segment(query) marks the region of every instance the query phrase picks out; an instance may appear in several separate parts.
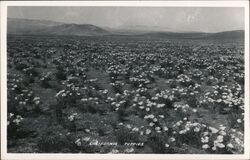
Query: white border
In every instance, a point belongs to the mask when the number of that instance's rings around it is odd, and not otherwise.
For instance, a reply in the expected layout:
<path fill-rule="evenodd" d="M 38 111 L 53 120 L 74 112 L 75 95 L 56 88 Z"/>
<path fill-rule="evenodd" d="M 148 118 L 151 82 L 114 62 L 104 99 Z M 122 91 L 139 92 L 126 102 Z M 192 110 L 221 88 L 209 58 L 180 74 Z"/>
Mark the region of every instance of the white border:
<path fill-rule="evenodd" d="M 176 160 L 185 159 L 201 159 L 205 160 L 212 159 L 238 159 L 236 160 L 245 159 L 250 159 L 249 136 L 249 67 L 249 1 L 6 1 L 0 2 L 1 8 L 1 53 L 1 119 L 1 159 L 15 160 L 20 159 L 27 160 L 40 159 L 38 160 L 44 159 L 48 160 L 53 159 L 78 159 L 85 159 L 92 160 L 96 159 L 111 160 L 121 159 L 125 160 L 130 159 L 138 159 L 142 160 L 149 159 L 153 160 L 178 159 Z M 205 154 L 36 154 L 21 154 L 7 153 L 7 143 L 6 141 L 7 123 L 7 67 L 6 44 L 7 10 L 7 6 L 119 6 L 124 7 L 128 6 L 143 7 L 245 7 L 245 134 L 244 132 L 245 140 L 245 153 L 238 155 L 227 155 Z"/>

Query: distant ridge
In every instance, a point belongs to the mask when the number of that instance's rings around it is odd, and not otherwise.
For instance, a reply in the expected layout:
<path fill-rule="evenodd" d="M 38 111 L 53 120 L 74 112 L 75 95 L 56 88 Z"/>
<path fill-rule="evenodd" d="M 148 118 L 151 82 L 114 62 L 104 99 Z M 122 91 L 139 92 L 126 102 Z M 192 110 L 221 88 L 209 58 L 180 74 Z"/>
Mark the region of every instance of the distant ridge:
<path fill-rule="evenodd" d="M 32 33 L 36 33 L 37 30 L 45 29 L 46 28 L 60 25 L 65 24 L 61 22 L 57 22 L 45 20 L 40 20 L 26 19 L 22 19 L 8 18 L 7 21 L 7 33 L 10 34 L 28 34 L 32 32 Z"/>
<path fill-rule="evenodd" d="M 40 20 L 20 19 L 16 19 L 8 18 L 8 23 L 7 32 L 8 34 L 29 35 L 60 35 L 89 36 L 93 36 L 104 35 L 109 34 L 109 32 L 99 27 L 89 24 L 68 24 L 60 22 L 49 21 L 45 20 Z"/>
<path fill-rule="evenodd" d="M 149 33 L 141 35 L 139 35 L 145 37 L 149 38 L 150 37 L 155 38 L 159 37 L 158 38 L 178 39 L 214 39 L 244 39 L 244 31 L 242 30 L 236 30 L 232 31 L 228 31 L 213 33 L 196 32 L 190 33 L 183 33 L 169 32 L 165 32 Z"/>
<path fill-rule="evenodd" d="M 109 34 L 109 32 L 99 27 L 89 24 L 64 24 L 60 25 L 51 27 L 41 30 L 38 31 L 37 34 L 50 35 L 65 35 L 82 36 L 96 36 L 105 35 Z"/>
<path fill-rule="evenodd" d="M 160 27 L 158 32 L 157 30 L 151 31 L 144 31 L 142 26 L 136 26 L 138 30 L 125 30 L 127 29 L 122 30 L 120 29 L 118 30 L 110 28 L 106 29 L 90 24 L 70 24 L 58 22 L 43 20 L 19 19 L 8 18 L 8 22 L 7 31 L 8 34 L 21 35 L 52 35 L 75 36 L 121 36 L 119 35 L 128 36 L 134 36 L 144 38 L 155 38 L 178 39 L 244 39 L 244 31 L 242 30 L 228 31 L 215 33 L 193 32 L 175 32 L 163 31 Z"/>
<path fill-rule="evenodd" d="M 220 32 L 209 35 L 208 34 L 208 38 L 221 39 L 226 39 L 231 38 L 235 39 L 235 38 L 239 39 L 237 38 L 243 38 L 244 40 L 244 31 L 242 30 L 235 30 L 233 31 L 228 31 Z"/>

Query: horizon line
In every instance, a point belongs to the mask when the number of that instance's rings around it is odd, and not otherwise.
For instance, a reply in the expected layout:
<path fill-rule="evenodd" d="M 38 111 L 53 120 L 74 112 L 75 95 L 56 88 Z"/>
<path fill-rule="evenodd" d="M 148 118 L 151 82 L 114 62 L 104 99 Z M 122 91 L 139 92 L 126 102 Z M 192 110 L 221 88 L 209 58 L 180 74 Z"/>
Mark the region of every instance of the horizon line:
<path fill-rule="evenodd" d="M 42 19 L 23 18 L 8 17 L 7 15 L 7 23 L 9 18 L 10 19 L 27 20 L 42 21 L 46 21 L 58 23 L 63 23 L 59 25 L 69 24 L 84 25 L 91 25 L 99 27 L 103 29 L 103 28 L 118 29 L 119 29 L 118 27 L 102 26 L 94 24 L 88 23 L 81 23 L 69 22 L 71 23 L 66 22 L 50 20 Z M 226 30 L 214 32 L 200 31 L 180 31 L 182 32 L 174 31 L 176 32 L 170 31 L 152 31 L 148 30 L 148 32 L 153 32 L 162 33 L 160 32 L 169 33 L 204 33 L 204 34 L 208 33 L 213 34 L 225 32 L 236 31 L 244 31 L 245 33 L 245 29 L 233 29 L 231 30 Z M 165 27 L 159 26 L 152 26 L 142 25 L 140 26 L 151 27 L 159 27 L 163 28 Z M 137 25 L 131 25 L 133 26 L 137 26 L 141 24 L 135 24 Z M 123 30 L 127 30 L 124 28 L 120 29 Z M 131 31 L 133 31 L 133 29 L 128 29 Z M 138 29 L 137 31 L 139 31 Z M 142 29 L 141 31 L 143 31 Z"/>

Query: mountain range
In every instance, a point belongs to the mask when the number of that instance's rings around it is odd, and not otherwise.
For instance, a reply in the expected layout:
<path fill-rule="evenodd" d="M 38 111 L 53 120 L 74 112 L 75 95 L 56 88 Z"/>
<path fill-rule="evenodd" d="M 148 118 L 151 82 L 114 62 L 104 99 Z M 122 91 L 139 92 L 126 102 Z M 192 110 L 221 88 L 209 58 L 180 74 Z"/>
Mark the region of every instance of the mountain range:
<path fill-rule="evenodd" d="M 212 33 L 181 31 L 176 31 L 173 29 L 166 27 L 164 28 L 156 26 L 143 26 L 139 25 L 133 26 L 124 26 L 120 28 L 101 27 L 90 24 L 78 24 L 58 22 L 51 21 L 45 20 L 40 20 L 20 19 L 8 18 L 7 29 L 7 34 L 22 35 L 49 35 L 72 36 L 119 36 L 119 35 L 143 37 L 148 38 L 157 38 L 180 39 L 184 39 L 188 38 L 195 39 L 203 38 L 216 39 L 244 39 L 244 30 L 225 31 L 225 32 Z"/>

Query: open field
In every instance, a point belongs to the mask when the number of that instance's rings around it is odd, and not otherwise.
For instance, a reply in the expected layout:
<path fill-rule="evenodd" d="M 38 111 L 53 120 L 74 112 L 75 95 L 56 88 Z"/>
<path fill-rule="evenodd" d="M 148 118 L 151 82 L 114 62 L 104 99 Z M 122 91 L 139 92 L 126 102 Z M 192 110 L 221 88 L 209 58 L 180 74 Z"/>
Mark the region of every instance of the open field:
<path fill-rule="evenodd" d="M 36 36 L 8 36 L 8 43 L 8 137 L 8 152 L 68 153 L 180 153 L 213 154 L 224 153 L 228 154 L 243 153 L 244 129 L 244 42 L 231 40 L 226 42 L 221 40 L 216 41 L 199 39 L 195 40 L 187 39 L 183 40 L 151 38 L 114 36 L 92 37 Z"/>

